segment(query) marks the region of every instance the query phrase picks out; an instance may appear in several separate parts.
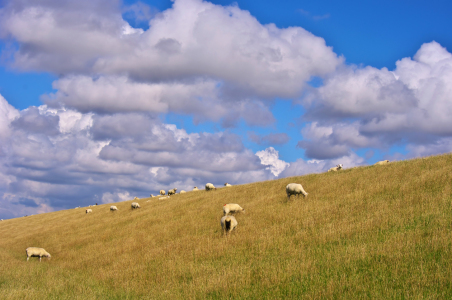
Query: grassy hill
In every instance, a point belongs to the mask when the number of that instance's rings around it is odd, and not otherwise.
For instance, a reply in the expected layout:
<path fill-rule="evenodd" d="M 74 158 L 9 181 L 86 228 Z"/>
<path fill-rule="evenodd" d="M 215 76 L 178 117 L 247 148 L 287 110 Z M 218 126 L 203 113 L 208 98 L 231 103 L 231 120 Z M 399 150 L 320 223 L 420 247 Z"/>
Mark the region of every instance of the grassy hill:
<path fill-rule="evenodd" d="M 359 167 L 334 173 L 315 174 L 223 188 L 211 192 L 201 191 L 172 196 L 169 200 L 139 199 L 142 209 L 131 210 L 129 201 L 117 203 L 118 212 L 109 212 L 110 204 L 93 207 L 93 213 L 87 215 L 83 208 L 54 212 L 0 222 L 0 294 L 2 299 L 260 299 L 323 299 L 327 298 L 354 299 L 452 299 L 452 155 L 442 155 L 428 158 L 397 162 L 384 166 Z M 237 215 L 238 227 L 230 236 L 223 236 L 220 225 L 224 203 L 239 203 L 247 212 Z M 285 186 L 292 182 L 301 183 L 310 196 L 287 201 Z M 42 247 L 52 254 L 52 260 L 32 258 L 26 262 L 25 249 L 30 246 Z"/>

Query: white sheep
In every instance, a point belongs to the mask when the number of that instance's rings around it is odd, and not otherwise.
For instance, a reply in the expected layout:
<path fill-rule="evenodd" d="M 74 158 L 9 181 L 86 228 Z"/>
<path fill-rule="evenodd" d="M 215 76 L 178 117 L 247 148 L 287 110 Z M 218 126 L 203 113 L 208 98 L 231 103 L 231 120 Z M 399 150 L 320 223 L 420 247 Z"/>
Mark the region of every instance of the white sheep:
<path fill-rule="evenodd" d="M 181 194 L 183 194 L 187 192 L 185 190 L 181 190 L 180 193 Z"/>
<path fill-rule="evenodd" d="M 225 204 L 223 207 L 223 211 L 225 216 L 229 214 L 229 213 L 234 214 L 232 213 L 237 213 L 241 212 L 245 213 L 245 211 L 240 205 L 233 203 L 228 203 L 230 204 Z"/>
<path fill-rule="evenodd" d="M 176 194 L 177 188 L 174 188 L 168 191 L 168 195 L 172 195 Z"/>
<path fill-rule="evenodd" d="M 111 206 L 110 209 L 110 211 L 117 211 L 118 210 L 116 206 Z"/>
<path fill-rule="evenodd" d="M 231 184 L 227 183 L 224 184 L 225 187 L 228 187 L 233 186 Z"/>
<path fill-rule="evenodd" d="M 152 193 L 150 196 L 151 197 L 153 197 L 151 198 L 155 197 Z"/>
<path fill-rule="evenodd" d="M 159 200 L 167 199 L 171 197 L 167 196 L 165 197 L 160 197 Z"/>
<path fill-rule="evenodd" d="M 238 223 L 234 216 L 227 215 L 229 216 L 223 216 L 221 219 L 221 226 L 223 230 L 223 233 L 227 233 L 232 231 L 233 230 L 237 227 Z"/>
<path fill-rule="evenodd" d="M 32 247 L 28 247 L 26 250 L 27 257 L 27 261 L 28 261 L 30 257 L 39 257 L 39 261 L 41 261 L 41 258 L 44 257 L 51 258 L 51 256 L 46 250 L 42 248 Z"/>
<path fill-rule="evenodd" d="M 137 208 L 141 208 L 142 207 L 138 204 L 140 203 L 134 202 L 131 204 L 131 208 L 133 209 Z"/>
<path fill-rule="evenodd" d="M 92 209 L 86 209 L 86 214 L 91 213 L 92 213 Z"/>
<path fill-rule="evenodd" d="M 199 190 L 196 185 L 193 189 L 193 191 L 199 191 Z"/>
<path fill-rule="evenodd" d="M 297 198 L 301 193 L 305 198 L 308 194 L 303 188 L 301 184 L 293 183 L 291 183 L 286 186 L 286 193 L 289 201 L 291 195 L 297 195 Z"/>
<path fill-rule="evenodd" d="M 160 195 L 165 195 L 166 193 L 166 191 L 164 190 L 160 190 Z"/>
<path fill-rule="evenodd" d="M 205 186 L 206 191 L 212 190 L 216 190 L 215 186 L 211 183 L 207 183 Z"/>
<path fill-rule="evenodd" d="M 375 165 L 384 165 L 389 163 L 389 160 L 382 160 L 384 161 L 380 161 L 374 164 Z"/>
<path fill-rule="evenodd" d="M 139 200 L 139 198 L 138 197 L 134 197 L 133 201 L 134 200 Z"/>
<path fill-rule="evenodd" d="M 329 169 L 328 172 L 333 172 L 341 170 L 343 166 L 342 164 L 338 164 L 337 166 Z"/>

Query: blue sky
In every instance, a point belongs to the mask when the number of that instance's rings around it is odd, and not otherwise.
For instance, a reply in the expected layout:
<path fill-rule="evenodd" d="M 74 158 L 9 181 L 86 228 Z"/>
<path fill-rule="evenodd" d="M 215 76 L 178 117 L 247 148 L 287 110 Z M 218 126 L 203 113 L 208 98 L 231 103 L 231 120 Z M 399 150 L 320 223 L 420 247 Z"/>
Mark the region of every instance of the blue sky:
<path fill-rule="evenodd" d="M 238 184 L 325 171 L 339 163 L 346 168 L 371 164 L 381 159 L 398 160 L 450 152 L 452 148 L 452 125 L 449 117 L 452 112 L 452 37 L 450 33 L 452 5 L 449 1 L 235 1 L 111 1 L 3 0 L 0 7 L 0 199 L 0 219 L 99 203 L 107 203 L 147 196 L 161 189 L 202 187 L 208 182 Z"/>

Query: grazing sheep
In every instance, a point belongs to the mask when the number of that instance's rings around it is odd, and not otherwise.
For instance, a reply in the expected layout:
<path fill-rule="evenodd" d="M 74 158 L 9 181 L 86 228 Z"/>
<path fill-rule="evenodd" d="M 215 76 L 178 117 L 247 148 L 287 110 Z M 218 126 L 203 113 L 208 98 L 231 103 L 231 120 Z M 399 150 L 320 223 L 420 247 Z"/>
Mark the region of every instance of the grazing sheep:
<path fill-rule="evenodd" d="M 374 164 L 375 165 L 384 165 L 389 163 L 389 160 L 382 160 L 384 161 L 380 161 Z"/>
<path fill-rule="evenodd" d="M 30 257 L 39 257 L 39 261 L 41 261 L 41 258 L 44 257 L 51 258 L 51 256 L 46 250 L 42 248 L 32 247 L 28 247 L 26 250 L 27 257 L 27 261 L 28 261 Z"/>
<path fill-rule="evenodd" d="M 117 211 L 118 210 L 116 206 L 111 206 L 110 209 L 110 211 Z"/>
<path fill-rule="evenodd" d="M 196 185 L 193 189 L 193 191 L 199 191 L 199 190 Z"/>
<path fill-rule="evenodd" d="M 150 196 L 151 197 L 153 197 L 151 198 L 155 197 L 152 193 Z"/>
<path fill-rule="evenodd" d="M 234 214 L 232 213 L 237 213 L 241 212 L 245 213 L 245 211 L 240 205 L 232 203 L 228 203 L 230 204 L 225 204 L 223 207 L 223 211 L 225 216 L 229 214 L 229 213 Z"/>
<path fill-rule="evenodd" d="M 139 198 L 138 197 L 134 197 L 133 201 L 134 200 L 139 200 Z"/>
<path fill-rule="evenodd" d="M 216 189 L 212 183 L 207 183 L 205 186 L 206 191 L 212 190 L 216 190 Z"/>
<path fill-rule="evenodd" d="M 221 219 L 221 226 L 223 230 L 223 233 L 227 233 L 232 231 L 233 230 L 237 227 L 238 223 L 234 216 L 223 216 Z"/>
<path fill-rule="evenodd" d="M 162 190 L 160 190 L 160 195 L 165 195 L 166 193 L 166 191 Z"/>
<path fill-rule="evenodd" d="M 286 191 L 288 199 L 289 201 L 291 195 L 297 195 L 297 198 L 301 193 L 305 198 L 308 194 L 303 188 L 301 184 L 293 183 L 291 183 L 286 186 Z"/>
<path fill-rule="evenodd" d="M 91 213 L 92 213 L 92 209 L 86 209 L 86 214 Z"/>
<path fill-rule="evenodd" d="M 177 188 L 173 188 L 173 189 L 168 191 L 168 195 L 172 195 L 176 194 Z"/>
<path fill-rule="evenodd" d="M 183 194 L 187 192 L 185 190 L 181 190 L 180 193 L 181 194 Z"/>
<path fill-rule="evenodd" d="M 225 187 L 228 187 L 233 186 L 231 184 L 227 183 L 224 184 Z"/>
<path fill-rule="evenodd" d="M 133 209 L 137 208 L 141 208 L 141 207 L 137 202 L 133 202 L 131 205 L 132 210 Z"/>
<path fill-rule="evenodd" d="M 336 165 L 338 166 L 329 169 L 328 172 L 338 171 L 342 169 L 343 165 L 341 164 Z"/>

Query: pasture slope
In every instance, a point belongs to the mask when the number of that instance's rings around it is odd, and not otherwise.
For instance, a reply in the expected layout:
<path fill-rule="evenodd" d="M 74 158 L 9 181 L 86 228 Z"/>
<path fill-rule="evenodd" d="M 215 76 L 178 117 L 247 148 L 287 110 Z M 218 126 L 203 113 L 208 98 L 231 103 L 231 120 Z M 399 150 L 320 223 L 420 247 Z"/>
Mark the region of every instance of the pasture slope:
<path fill-rule="evenodd" d="M 55 212 L 8 220 L 0 222 L 0 294 L 2 299 L 326 299 L 452 299 L 452 154 L 392 163 L 386 166 L 371 166 L 235 186 L 208 192 L 201 191 L 172 196 L 169 200 L 139 199 L 142 209 L 130 210 L 132 200 L 115 204 L 119 211 L 110 213 L 108 204 L 93 207 L 93 213 L 86 215 L 83 208 Z M 237 215 L 238 227 L 230 236 L 222 236 L 220 223 L 224 203 L 239 203 L 247 212 Z M 301 183 L 310 196 L 286 201 L 285 186 L 292 182 Z M 25 249 L 30 246 L 43 247 L 52 255 L 52 260 L 33 258 L 26 262 Z"/>

